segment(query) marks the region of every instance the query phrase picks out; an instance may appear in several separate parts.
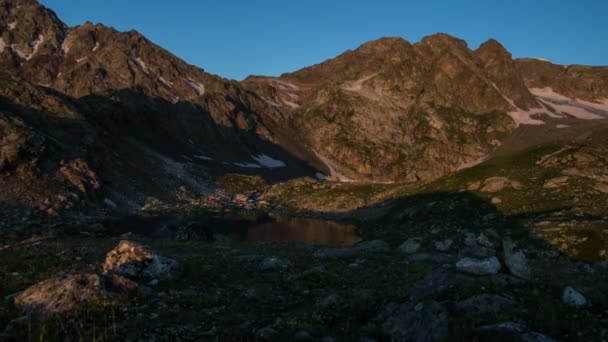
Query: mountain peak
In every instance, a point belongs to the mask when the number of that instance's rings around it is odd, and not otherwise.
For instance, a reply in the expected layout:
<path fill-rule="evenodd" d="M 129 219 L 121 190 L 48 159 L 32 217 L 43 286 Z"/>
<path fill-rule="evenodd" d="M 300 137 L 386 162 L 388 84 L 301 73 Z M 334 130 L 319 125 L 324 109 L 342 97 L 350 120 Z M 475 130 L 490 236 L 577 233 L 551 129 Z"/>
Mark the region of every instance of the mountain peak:
<path fill-rule="evenodd" d="M 427 36 L 423 37 L 420 43 L 431 45 L 457 46 L 461 48 L 468 48 L 468 45 L 465 40 L 455 37 L 446 33 L 437 33 Z"/>

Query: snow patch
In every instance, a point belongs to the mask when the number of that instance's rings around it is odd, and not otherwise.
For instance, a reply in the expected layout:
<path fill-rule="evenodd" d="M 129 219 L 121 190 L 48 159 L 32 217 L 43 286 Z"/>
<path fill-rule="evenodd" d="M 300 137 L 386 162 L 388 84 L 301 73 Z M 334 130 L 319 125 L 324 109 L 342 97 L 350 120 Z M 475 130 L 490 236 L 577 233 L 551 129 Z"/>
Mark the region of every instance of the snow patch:
<path fill-rule="evenodd" d="M 507 114 L 514 120 L 517 125 L 542 125 L 546 123 L 544 121 L 532 118 L 532 115 L 545 113 L 544 109 L 540 108 L 536 108 L 525 110 L 515 107 L 518 109 Z"/>
<path fill-rule="evenodd" d="M 93 46 L 92 52 L 94 52 L 98 50 L 100 46 L 100 43 L 98 42 L 97 41 L 94 47 Z"/>
<path fill-rule="evenodd" d="M 544 58 L 538 57 L 532 57 L 532 59 L 533 59 L 545 62 L 550 62 L 549 60 Z"/>
<path fill-rule="evenodd" d="M 272 158 L 265 154 L 260 154 L 256 156 L 250 156 L 258 163 L 250 163 L 246 162 L 242 163 L 232 163 L 235 165 L 244 168 L 279 168 L 286 167 L 286 165 L 283 161 L 276 159 Z"/>
<path fill-rule="evenodd" d="M 235 166 L 238 166 L 244 168 L 261 168 L 261 166 L 257 164 L 251 163 L 234 163 Z"/>
<path fill-rule="evenodd" d="M 161 77 L 158 78 L 159 81 L 165 85 L 170 88 L 174 88 L 173 87 L 172 83 L 168 81 L 161 76 Z"/>
<path fill-rule="evenodd" d="M 348 91 L 355 92 L 361 92 L 363 89 L 363 84 L 377 75 L 378 74 L 372 74 L 354 81 L 347 82 L 347 84 L 342 88 Z"/>
<path fill-rule="evenodd" d="M 70 50 L 69 41 L 69 34 L 63 41 L 61 47 L 61 48 L 64 53 L 64 54 L 68 54 Z"/>
<path fill-rule="evenodd" d="M 282 107 L 282 104 L 279 103 L 269 99 L 265 98 L 263 98 L 264 101 L 274 107 Z"/>
<path fill-rule="evenodd" d="M 286 100 L 283 100 L 283 103 L 292 108 L 296 109 L 300 107 L 300 105 L 296 103 Z"/>
<path fill-rule="evenodd" d="M 275 86 L 280 89 L 286 91 L 296 91 L 300 89 L 298 86 L 290 82 L 285 81 L 276 79 L 274 81 L 273 79 L 274 86 Z"/>
<path fill-rule="evenodd" d="M 578 99 L 572 99 L 553 91 L 549 86 L 545 88 L 531 88 L 530 92 L 546 105 L 555 109 L 556 111 L 571 115 L 578 119 L 589 120 L 608 118 L 608 103 L 604 101 L 597 103 L 587 101 Z"/>
<path fill-rule="evenodd" d="M 274 159 L 265 154 L 261 154 L 257 156 L 252 157 L 258 162 L 258 164 L 264 167 L 271 168 L 277 168 L 286 167 L 286 164 L 280 160 Z"/>
<path fill-rule="evenodd" d="M 561 129 L 570 127 L 568 126 L 570 125 L 559 124 L 555 126 L 557 127 L 555 128 Z"/>
<path fill-rule="evenodd" d="M 16 48 L 15 44 L 11 46 L 13 50 L 18 56 L 27 61 L 31 60 L 32 57 L 37 53 L 40 46 L 44 41 L 45 38 L 43 34 L 39 34 L 36 40 L 34 41 L 29 43 L 29 45 L 32 51 L 28 53 L 23 52 Z"/>
<path fill-rule="evenodd" d="M 190 78 L 185 77 L 187 78 L 182 77 L 182 80 L 196 91 L 199 96 L 201 96 L 205 94 L 205 87 L 201 84 L 197 82 Z"/>
<path fill-rule="evenodd" d="M 81 62 L 87 59 L 87 56 L 84 56 L 84 57 L 76 59 L 77 64 L 78 63 L 82 63 Z"/>
<path fill-rule="evenodd" d="M 335 179 L 339 182 L 353 182 L 353 180 L 337 172 L 335 168 L 334 167 L 334 162 L 327 158 L 322 155 L 315 150 L 313 148 L 313 151 L 317 157 L 318 158 L 327 166 L 330 171 L 330 173 L 331 177 Z"/>
<path fill-rule="evenodd" d="M 16 21 L 14 22 L 8 23 L 8 26 L 9 30 L 14 30 L 17 26 L 18 23 Z"/>
<path fill-rule="evenodd" d="M 193 158 L 202 160 L 209 161 L 213 160 L 214 159 L 203 155 L 194 155 Z"/>
<path fill-rule="evenodd" d="M 131 60 L 139 66 L 142 71 L 146 74 L 149 74 L 149 70 L 146 64 L 139 58 L 134 56 L 130 56 Z"/>

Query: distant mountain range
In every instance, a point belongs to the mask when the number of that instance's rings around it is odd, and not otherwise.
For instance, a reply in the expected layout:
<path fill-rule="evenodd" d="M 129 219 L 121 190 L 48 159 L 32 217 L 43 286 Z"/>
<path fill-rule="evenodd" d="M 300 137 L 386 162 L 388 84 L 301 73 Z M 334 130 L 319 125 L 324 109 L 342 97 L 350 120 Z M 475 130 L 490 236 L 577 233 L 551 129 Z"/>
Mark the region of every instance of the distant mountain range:
<path fill-rule="evenodd" d="M 213 190 L 216 178 L 227 173 L 257 174 L 273 182 L 305 176 L 342 181 L 388 182 L 432 180 L 483 160 L 505 142 L 519 125 L 550 124 L 558 120 L 608 119 L 608 67 L 564 66 L 537 59 L 516 59 L 499 43 L 492 39 L 472 51 L 464 41 L 445 34 L 432 35 L 414 44 L 400 38 L 381 38 L 325 62 L 279 77 L 252 76 L 241 82 L 226 80 L 186 63 L 135 31 L 121 32 L 97 23 L 68 27 L 51 11 L 34 0 L 0 0 L 0 190 L 0 203 L 45 210 L 60 202 L 59 210 L 107 203 L 131 210 L 141 207 L 148 197 L 178 199 L 178 187 L 201 195 Z"/>

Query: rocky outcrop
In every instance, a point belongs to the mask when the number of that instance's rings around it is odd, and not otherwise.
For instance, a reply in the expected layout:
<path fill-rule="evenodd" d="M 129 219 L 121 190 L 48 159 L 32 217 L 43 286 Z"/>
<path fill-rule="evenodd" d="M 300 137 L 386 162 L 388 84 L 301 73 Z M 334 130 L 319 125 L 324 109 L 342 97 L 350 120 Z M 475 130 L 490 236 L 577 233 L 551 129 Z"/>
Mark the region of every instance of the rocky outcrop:
<path fill-rule="evenodd" d="M 116 247 L 107 254 L 103 267 L 103 273 L 123 275 L 128 277 L 167 280 L 168 279 L 174 279 L 180 276 L 182 269 L 180 264 L 176 260 L 162 256 L 148 248 L 132 241 L 121 241 Z"/>
<path fill-rule="evenodd" d="M 48 315 L 73 313 L 80 309 L 88 309 L 92 306 L 104 306 L 113 304 L 118 296 L 138 290 L 138 284 L 119 276 L 101 277 L 95 274 L 74 274 L 72 275 L 63 275 L 45 280 L 28 288 L 19 295 L 15 297 L 14 302 L 16 306 L 27 313 Z"/>

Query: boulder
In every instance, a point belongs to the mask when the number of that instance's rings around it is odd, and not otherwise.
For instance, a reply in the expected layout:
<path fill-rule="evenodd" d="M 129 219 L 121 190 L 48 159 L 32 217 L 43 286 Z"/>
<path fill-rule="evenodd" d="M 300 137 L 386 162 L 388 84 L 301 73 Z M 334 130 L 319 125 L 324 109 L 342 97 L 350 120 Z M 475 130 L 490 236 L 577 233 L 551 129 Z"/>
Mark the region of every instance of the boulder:
<path fill-rule="evenodd" d="M 132 241 L 123 240 L 112 250 L 107 255 L 103 267 L 104 273 L 109 273 L 123 275 L 128 277 L 165 280 L 174 279 L 180 276 L 182 270 L 181 266 L 176 260 L 165 257 L 153 251 L 149 248 Z"/>
<path fill-rule="evenodd" d="M 486 179 L 482 188 L 481 191 L 484 192 L 494 193 L 502 191 L 510 182 L 508 178 L 504 177 L 491 177 L 487 179 Z"/>
<path fill-rule="evenodd" d="M 77 274 L 75 275 L 63 275 L 48 279 L 34 285 L 28 288 L 14 299 L 14 302 L 17 307 L 28 313 L 57 314 L 70 312 L 75 310 L 80 307 L 96 302 L 102 302 L 106 301 L 107 297 L 101 286 L 101 281 L 99 276 L 94 274 Z"/>
<path fill-rule="evenodd" d="M 456 264 L 457 269 L 462 272 L 467 273 L 479 275 L 489 275 L 498 273 L 502 267 L 499 260 L 495 257 L 491 257 L 483 259 L 479 259 L 466 257 L 458 261 Z"/>
<path fill-rule="evenodd" d="M 503 248 L 505 263 L 511 274 L 524 279 L 530 279 L 531 275 L 531 271 L 528 264 L 527 259 L 525 255 L 522 250 L 517 250 L 515 245 L 510 238 L 505 238 L 503 241 Z"/>
<path fill-rule="evenodd" d="M 63 314 L 74 312 L 89 305 L 111 305 L 119 295 L 130 293 L 139 289 L 137 284 L 123 277 L 114 275 L 107 277 L 101 277 L 95 274 L 65 274 L 48 279 L 31 286 L 14 298 L 14 305 L 27 313 L 34 313 L 46 315 Z"/>
<path fill-rule="evenodd" d="M 563 289 L 562 296 L 562 300 L 566 305 L 576 307 L 583 307 L 587 305 L 587 300 L 585 296 L 576 290 L 572 287 L 569 286 Z"/>
<path fill-rule="evenodd" d="M 398 252 L 399 251 L 406 254 L 412 254 L 418 252 L 421 246 L 421 239 L 419 238 L 410 238 L 402 243 L 398 248 Z"/>
<path fill-rule="evenodd" d="M 290 265 L 289 261 L 283 258 L 278 257 L 274 256 L 270 256 L 265 258 L 260 262 L 259 269 L 263 271 L 273 271 L 277 270 L 279 271 L 288 269 Z"/>

